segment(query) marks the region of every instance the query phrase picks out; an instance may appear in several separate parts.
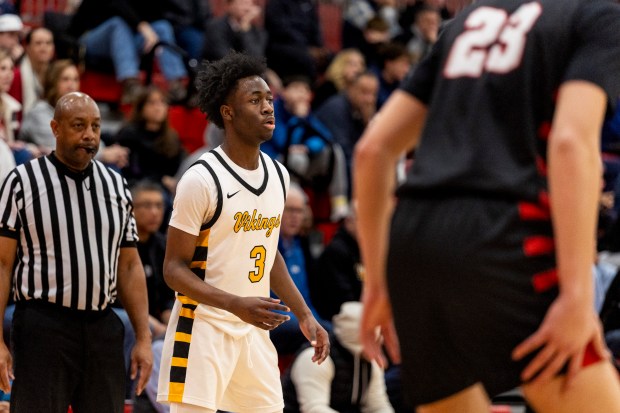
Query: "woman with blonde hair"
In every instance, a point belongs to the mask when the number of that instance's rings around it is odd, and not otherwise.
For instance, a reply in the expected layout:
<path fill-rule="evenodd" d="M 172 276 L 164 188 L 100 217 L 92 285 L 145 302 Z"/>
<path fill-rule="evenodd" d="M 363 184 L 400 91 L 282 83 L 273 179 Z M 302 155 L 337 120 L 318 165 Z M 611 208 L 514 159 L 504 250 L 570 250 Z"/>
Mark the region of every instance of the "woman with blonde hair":
<path fill-rule="evenodd" d="M 35 145 L 27 145 L 23 142 L 16 140 L 16 136 L 20 126 L 18 115 L 22 108 L 21 104 L 8 93 L 14 78 L 14 65 L 10 52 L 4 49 L 0 49 L 0 140 L 4 141 L 10 149 L 17 165 L 25 162 L 39 155 L 39 153 Z"/>
<path fill-rule="evenodd" d="M 337 54 L 327 68 L 325 74 L 324 78 L 315 90 L 314 98 L 312 104 L 313 108 L 317 108 L 326 100 L 333 95 L 341 92 L 360 74 L 366 70 L 366 65 L 365 60 L 362 54 L 359 50 L 352 48 L 344 49 Z"/>

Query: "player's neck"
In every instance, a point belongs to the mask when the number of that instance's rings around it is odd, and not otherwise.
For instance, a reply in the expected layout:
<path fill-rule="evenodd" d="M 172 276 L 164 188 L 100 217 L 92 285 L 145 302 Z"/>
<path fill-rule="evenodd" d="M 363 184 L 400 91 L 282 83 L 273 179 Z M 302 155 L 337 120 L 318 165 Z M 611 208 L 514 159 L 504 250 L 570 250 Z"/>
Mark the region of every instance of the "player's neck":
<path fill-rule="evenodd" d="M 237 165 L 248 170 L 254 170 L 258 168 L 259 164 L 259 153 L 260 151 L 258 146 L 243 144 L 242 142 L 225 140 L 221 146 L 225 154 Z"/>

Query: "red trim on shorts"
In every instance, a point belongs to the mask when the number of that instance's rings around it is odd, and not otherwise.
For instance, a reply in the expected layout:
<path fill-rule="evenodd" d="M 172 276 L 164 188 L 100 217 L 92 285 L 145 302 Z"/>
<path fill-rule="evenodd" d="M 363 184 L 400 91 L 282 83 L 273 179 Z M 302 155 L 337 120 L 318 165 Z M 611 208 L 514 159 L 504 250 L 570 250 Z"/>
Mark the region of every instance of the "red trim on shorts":
<path fill-rule="evenodd" d="M 547 175 L 547 165 L 546 160 L 539 156 L 536 156 L 536 166 L 538 171 L 541 176 L 546 177 Z"/>
<path fill-rule="evenodd" d="M 547 140 L 549 136 L 551 129 L 551 122 L 547 121 L 542 121 L 537 131 L 538 137 L 544 140 Z"/>
<path fill-rule="evenodd" d="M 550 237 L 544 236 L 532 236 L 528 237 L 524 240 L 523 249 L 525 255 L 529 257 L 534 256 L 542 255 L 551 253 L 555 250 L 554 239 Z"/>
<path fill-rule="evenodd" d="M 526 202 L 518 202 L 519 215 L 522 220 L 550 220 L 550 211 L 542 206 L 537 204 Z"/>
<path fill-rule="evenodd" d="M 557 269 L 553 267 L 553 269 L 535 274 L 533 275 L 532 279 L 532 283 L 535 291 L 540 293 L 545 291 L 557 285 L 559 280 L 558 279 Z"/>
<path fill-rule="evenodd" d="M 595 351 L 593 341 L 589 342 L 585 350 L 583 359 L 582 363 L 582 367 L 585 367 L 596 363 L 602 360 L 602 359 L 596 351 Z"/>
<path fill-rule="evenodd" d="M 550 211 L 550 203 L 549 196 L 548 192 L 544 191 L 541 191 L 539 194 L 539 203 L 541 206 L 549 211 Z"/>

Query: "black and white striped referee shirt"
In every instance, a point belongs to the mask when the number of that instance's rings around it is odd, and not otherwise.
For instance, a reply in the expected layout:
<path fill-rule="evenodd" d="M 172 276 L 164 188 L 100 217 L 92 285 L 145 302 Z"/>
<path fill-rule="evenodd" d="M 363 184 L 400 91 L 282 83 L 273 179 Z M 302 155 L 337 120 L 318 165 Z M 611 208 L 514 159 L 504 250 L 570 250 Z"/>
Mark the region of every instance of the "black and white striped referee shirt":
<path fill-rule="evenodd" d="M 133 216 L 131 198 L 126 181 L 118 174 L 97 161 L 93 161 L 85 171 L 77 173 L 71 171 L 52 154 L 19 166 L 8 175 L 0 189 L 0 235 L 16 239 L 18 243 L 16 262 L 13 275 L 14 297 L 16 301 L 34 299 L 54 302 L 73 309 L 84 310 L 103 310 L 116 298 L 116 271 L 121 247 L 135 247 L 138 239 L 135 221 Z"/>

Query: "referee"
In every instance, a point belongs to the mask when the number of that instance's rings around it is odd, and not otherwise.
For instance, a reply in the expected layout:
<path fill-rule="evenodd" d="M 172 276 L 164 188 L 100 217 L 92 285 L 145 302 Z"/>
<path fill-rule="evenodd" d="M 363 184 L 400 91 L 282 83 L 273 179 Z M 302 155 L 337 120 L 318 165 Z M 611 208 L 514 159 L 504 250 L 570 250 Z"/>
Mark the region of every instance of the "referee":
<path fill-rule="evenodd" d="M 118 294 L 131 320 L 137 339 L 131 358 L 132 377 L 140 370 L 136 392 L 141 392 L 150 376 L 152 361 L 145 276 L 136 247 L 137 236 L 130 195 L 124 178 L 93 159 L 100 144 L 100 115 L 98 107 L 90 97 L 81 93 L 71 93 L 58 100 L 51 126 L 57 141 L 56 150 L 51 155 L 33 160 L 14 169 L 0 186 L 0 317 L 4 313 L 11 289 L 16 303 L 12 329 L 14 365 L 6 345 L 0 339 L 0 390 L 9 391 L 14 368 L 11 402 L 11 412 L 37 412 L 66 413 L 70 404 L 76 413 L 101 413 L 122 412 L 125 390 L 125 370 L 123 354 L 123 326 L 110 307 Z"/>

